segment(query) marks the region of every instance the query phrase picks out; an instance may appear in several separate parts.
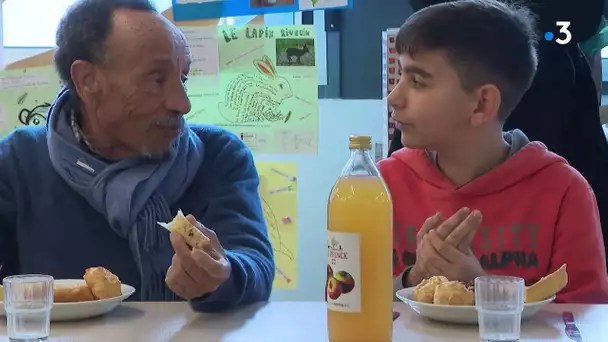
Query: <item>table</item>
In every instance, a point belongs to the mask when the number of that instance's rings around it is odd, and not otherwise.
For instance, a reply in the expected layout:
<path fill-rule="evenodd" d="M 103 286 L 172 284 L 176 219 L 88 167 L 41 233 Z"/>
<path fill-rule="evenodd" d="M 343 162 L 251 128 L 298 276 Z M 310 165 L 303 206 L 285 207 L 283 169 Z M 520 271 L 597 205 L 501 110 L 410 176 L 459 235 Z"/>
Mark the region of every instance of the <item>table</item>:
<path fill-rule="evenodd" d="M 128 341 L 137 342 L 197 341 L 212 342 L 317 342 L 326 341 L 326 307 L 324 302 L 271 302 L 251 306 L 230 313 L 214 314 L 200 314 L 192 312 L 187 303 L 125 303 L 110 314 L 98 318 L 76 322 L 64 322 L 52 323 L 52 331 L 51 342 L 124 342 Z M 564 310 L 573 312 L 584 342 L 608 341 L 608 305 L 550 304 L 531 320 L 524 323 L 522 327 L 522 341 L 569 341 L 564 332 L 564 326 L 561 315 Z M 479 341 L 477 327 L 453 325 L 431 322 L 418 316 L 404 303 L 395 303 L 394 309 L 402 314 L 394 323 L 394 341 L 421 342 L 442 342 Z M 0 341 L 9 341 L 6 337 L 6 324 L 0 324 Z"/>

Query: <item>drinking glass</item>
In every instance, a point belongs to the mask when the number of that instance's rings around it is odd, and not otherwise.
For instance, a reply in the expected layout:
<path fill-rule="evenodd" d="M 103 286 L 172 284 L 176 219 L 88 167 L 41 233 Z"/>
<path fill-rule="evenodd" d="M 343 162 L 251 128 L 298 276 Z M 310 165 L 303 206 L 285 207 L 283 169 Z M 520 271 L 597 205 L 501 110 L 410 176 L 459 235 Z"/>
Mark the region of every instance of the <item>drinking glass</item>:
<path fill-rule="evenodd" d="M 521 326 L 521 315 L 524 305 L 524 282 L 523 278 L 503 276 L 483 276 L 475 279 L 475 304 L 478 314 L 480 339 L 484 342 L 496 342 L 519 341 Z"/>
<path fill-rule="evenodd" d="M 51 276 L 43 275 L 20 275 L 3 278 L 4 308 L 6 313 L 9 342 L 34 342 L 47 341 L 50 333 L 50 316 L 53 304 L 53 288 L 54 280 Z"/>

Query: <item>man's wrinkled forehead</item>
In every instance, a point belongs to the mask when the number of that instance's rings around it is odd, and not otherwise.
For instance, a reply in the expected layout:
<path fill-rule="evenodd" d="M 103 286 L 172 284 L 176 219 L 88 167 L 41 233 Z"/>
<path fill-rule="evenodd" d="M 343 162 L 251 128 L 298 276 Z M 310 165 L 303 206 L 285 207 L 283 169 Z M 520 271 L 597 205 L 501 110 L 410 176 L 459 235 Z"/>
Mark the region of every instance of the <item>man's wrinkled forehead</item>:
<path fill-rule="evenodd" d="M 191 52 L 187 40 L 185 36 L 181 30 L 174 26 L 173 27 L 173 37 L 174 35 L 173 43 L 173 47 L 177 53 L 178 57 L 185 63 L 190 66 L 191 60 Z"/>
<path fill-rule="evenodd" d="M 190 60 L 190 53 L 186 38 L 180 30 L 168 20 L 158 13 L 127 10 L 119 10 L 114 13 L 112 34 L 108 38 L 108 50 L 122 57 L 128 57 L 125 55 L 137 56 L 136 58 L 144 59 L 155 56 L 154 58 L 158 60 L 159 54 L 174 58 L 180 64 L 189 64 Z"/>

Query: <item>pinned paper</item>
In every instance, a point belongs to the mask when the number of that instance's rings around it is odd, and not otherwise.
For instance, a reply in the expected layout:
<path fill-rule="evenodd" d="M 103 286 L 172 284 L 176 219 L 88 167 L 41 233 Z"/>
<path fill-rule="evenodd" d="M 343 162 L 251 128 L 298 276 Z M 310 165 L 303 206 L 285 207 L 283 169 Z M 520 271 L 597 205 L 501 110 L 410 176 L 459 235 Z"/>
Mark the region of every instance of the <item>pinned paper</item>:
<path fill-rule="evenodd" d="M 197 3 L 202 3 L 217 2 L 221 2 L 225 0 L 175 0 L 177 4 Z"/>
<path fill-rule="evenodd" d="M 211 75 L 215 75 L 219 74 L 219 41 L 217 31 L 215 27 L 181 27 L 181 29 L 188 42 L 192 58 L 190 69 L 190 76 Z"/>
<path fill-rule="evenodd" d="M 287 284 L 289 284 L 293 281 L 292 280 L 285 272 L 283 272 L 280 268 L 276 267 L 276 271 L 284 280 Z"/>
<path fill-rule="evenodd" d="M 220 126 L 232 131 L 255 153 L 265 153 L 316 154 L 318 147 L 318 75 L 315 57 L 316 51 L 314 26 L 274 26 L 246 25 L 241 27 L 235 26 L 219 26 L 212 30 L 205 28 L 180 27 L 187 36 L 195 63 L 193 76 L 188 79 L 187 87 L 192 109 L 186 118 L 187 122 Z"/>
<path fill-rule="evenodd" d="M 174 13 L 174 19 L 177 21 L 184 21 L 206 19 L 274 13 L 283 13 L 313 10 L 348 8 L 353 6 L 354 0 L 172 0 L 172 6 Z"/>
<path fill-rule="evenodd" d="M 291 185 L 283 187 L 282 187 L 278 189 L 270 190 L 269 193 L 270 194 L 272 195 L 280 193 L 287 191 L 294 191 L 294 187 Z"/>
<path fill-rule="evenodd" d="M 293 176 L 287 174 L 277 169 L 273 169 L 275 168 L 271 169 L 273 172 L 278 174 L 290 181 L 294 182 L 297 181 L 297 178 Z"/>
<path fill-rule="evenodd" d="M 48 110 L 61 87 L 60 79 L 56 72 L 52 66 L 0 71 L 0 136 L 3 137 L 9 134 L 13 130 L 21 126 L 27 126 L 42 125 L 46 124 L 47 114 Z"/>
<path fill-rule="evenodd" d="M 352 0 L 299 0 L 299 10 L 316 10 L 334 8 L 342 8 L 349 7 L 349 1 L 352 5 Z"/>
<path fill-rule="evenodd" d="M 8 124 L 9 126 L 9 120 L 8 113 L 6 109 L 2 103 L 0 103 L 0 127 L 7 127 Z"/>
<path fill-rule="evenodd" d="M 297 288 L 297 178 L 297 164 L 289 162 L 257 162 L 256 167 L 260 176 L 260 185 L 259 190 L 262 200 L 262 204 L 269 235 L 275 255 L 276 273 L 274 288 L 293 289 Z"/>
<path fill-rule="evenodd" d="M 4 90 L 6 89 L 23 88 L 36 87 L 47 86 L 52 83 L 52 75 L 50 75 L 43 69 L 41 73 L 34 69 L 24 69 L 19 72 L 11 72 L 0 76 L 0 89 Z"/>

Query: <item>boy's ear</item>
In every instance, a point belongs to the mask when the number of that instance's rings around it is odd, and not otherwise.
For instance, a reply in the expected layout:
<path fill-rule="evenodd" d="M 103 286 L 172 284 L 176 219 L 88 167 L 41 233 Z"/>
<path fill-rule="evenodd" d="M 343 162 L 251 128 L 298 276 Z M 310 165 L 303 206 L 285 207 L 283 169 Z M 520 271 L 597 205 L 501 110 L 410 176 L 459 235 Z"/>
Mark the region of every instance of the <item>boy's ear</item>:
<path fill-rule="evenodd" d="M 494 85 L 488 84 L 480 87 L 474 92 L 477 102 L 476 108 L 475 108 L 471 117 L 471 123 L 474 127 L 482 125 L 489 121 L 497 119 L 501 103 L 501 94 L 499 89 Z"/>

